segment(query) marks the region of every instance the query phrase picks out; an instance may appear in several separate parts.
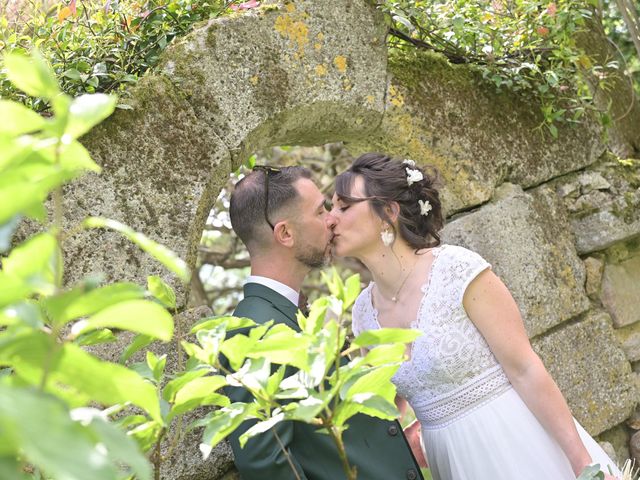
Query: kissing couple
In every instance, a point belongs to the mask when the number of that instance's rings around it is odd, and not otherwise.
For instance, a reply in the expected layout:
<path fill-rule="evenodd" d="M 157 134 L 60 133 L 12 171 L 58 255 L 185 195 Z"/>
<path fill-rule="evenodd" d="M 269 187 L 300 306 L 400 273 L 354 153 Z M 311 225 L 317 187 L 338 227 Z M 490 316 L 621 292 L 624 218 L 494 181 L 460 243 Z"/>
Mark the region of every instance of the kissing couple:
<path fill-rule="evenodd" d="M 408 402 L 418 419 L 403 431 L 397 421 L 388 421 L 359 414 L 350 419 L 343 438 L 349 462 L 363 480 L 422 479 L 421 467 L 426 466 L 425 453 L 433 480 L 574 480 L 588 465 L 599 464 L 607 480 L 621 479 L 620 470 L 572 416 L 564 397 L 529 342 L 518 307 L 503 282 L 492 272 L 490 264 L 476 253 L 459 246 L 441 244 L 440 237 L 443 221 L 436 171 L 408 159 L 395 159 L 381 153 L 367 153 L 356 159 L 346 171 L 337 176 L 331 207 L 312 179 L 310 171 L 302 167 L 256 167 L 236 184 L 229 203 L 232 228 L 250 252 L 251 272 L 244 285 L 244 297 L 233 314 L 262 323 L 273 320 L 299 331 L 296 319 L 300 287 L 310 270 L 327 264 L 332 256 L 357 258 L 370 270 L 373 281 L 361 292 L 351 312 L 354 336 L 367 330 L 392 327 L 419 329 L 423 334 L 407 347 L 407 358 L 392 379 L 397 388 L 399 408 Z M 288 420 L 249 440 L 243 449 L 239 445 L 239 436 L 251 427 L 253 421 L 246 421 L 229 437 L 242 480 L 284 479 L 333 480 L 345 478 L 339 455 L 329 436 L 316 433 L 316 426 Z M 252 402 L 252 396 L 242 388 L 227 389 L 231 401 Z"/>

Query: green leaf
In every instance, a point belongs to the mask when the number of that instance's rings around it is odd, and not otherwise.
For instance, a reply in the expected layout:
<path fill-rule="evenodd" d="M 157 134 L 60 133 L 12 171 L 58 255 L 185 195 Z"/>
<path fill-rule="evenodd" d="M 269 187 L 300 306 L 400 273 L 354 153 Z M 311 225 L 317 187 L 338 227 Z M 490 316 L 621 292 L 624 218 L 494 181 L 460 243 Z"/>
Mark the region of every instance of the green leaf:
<path fill-rule="evenodd" d="M 252 348 L 256 341 L 245 335 L 237 334 L 232 337 L 224 341 L 220 348 L 220 352 L 225 356 L 231 367 L 234 370 L 239 370 L 246 357 L 247 352 Z"/>
<path fill-rule="evenodd" d="M 230 404 L 229 399 L 223 395 L 213 393 L 227 384 L 225 377 L 218 375 L 196 378 L 186 384 L 178 390 L 175 396 L 175 403 L 168 417 L 168 421 L 175 416 L 184 413 L 200 406 L 213 405 L 226 406 Z"/>
<path fill-rule="evenodd" d="M 3 434 L 3 443 L 11 445 L 30 463 L 45 471 L 54 478 L 64 478 L 70 480 L 86 480 L 87 472 L 91 472 L 92 480 L 112 480 L 122 475 L 120 468 L 122 462 L 129 464 L 141 480 L 151 479 L 151 470 L 145 459 L 125 435 L 112 427 L 102 425 L 98 428 L 93 422 L 87 425 L 73 421 L 63 403 L 53 397 L 37 391 L 15 388 L 0 385 L 0 429 Z M 43 434 L 43 428 L 46 424 L 46 434 Z M 130 449 L 126 454 L 122 448 Z"/>
<path fill-rule="evenodd" d="M 17 214 L 22 214 L 41 219 L 41 213 L 46 213 L 42 207 L 42 203 L 47 197 L 51 191 L 75 177 L 75 173 L 64 171 L 59 171 L 53 167 L 40 165 L 36 168 L 41 170 L 37 176 L 26 175 L 24 171 L 11 176 L 4 171 L 0 177 L 0 224 L 4 224 Z"/>
<path fill-rule="evenodd" d="M 129 346 L 124 350 L 119 359 L 119 363 L 123 364 L 134 354 L 141 349 L 152 343 L 154 340 L 154 338 L 146 335 L 137 335 Z"/>
<path fill-rule="evenodd" d="M 395 404 L 382 396 L 371 393 L 360 393 L 351 397 L 350 401 L 364 407 L 361 412 L 367 415 L 387 420 L 392 420 L 398 417 L 399 413 Z"/>
<path fill-rule="evenodd" d="M 576 480 L 590 480 L 603 479 L 604 475 L 601 471 L 599 463 L 594 465 L 589 465 L 584 469 Z"/>
<path fill-rule="evenodd" d="M 360 281 L 360 274 L 354 274 L 347 279 L 345 283 L 344 299 L 343 306 L 344 310 L 348 310 L 355 301 L 359 294 L 361 290 Z"/>
<path fill-rule="evenodd" d="M 4 64 L 7 71 L 7 76 L 15 86 L 29 95 L 50 100 L 60 93 L 54 72 L 36 50 L 30 58 L 18 53 L 9 53 L 5 55 Z"/>
<path fill-rule="evenodd" d="M 114 230 L 122 234 L 173 272 L 185 283 L 189 282 L 190 272 L 188 265 L 173 252 L 164 246 L 135 231 L 129 227 L 117 221 L 98 217 L 88 217 L 84 222 L 84 226 L 90 228 L 106 228 Z"/>
<path fill-rule="evenodd" d="M 79 137 L 111 115 L 114 110 L 117 103 L 117 97 L 113 95 L 109 95 L 100 93 L 94 94 L 87 94 L 74 98 L 69 109 L 69 115 L 65 133 L 74 139 Z M 98 79 L 96 77 L 96 84 Z"/>
<path fill-rule="evenodd" d="M 172 288 L 158 276 L 147 276 L 147 287 L 151 294 L 161 302 L 166 308 L 176 308 L 176 295 Z"/>
<path fill-rule="evenodd" d="M 128 432 L 128 435 L 134 438 L 142 450 L 146 452 L 156 445 L 163 427 L 162 424 L 156 421 L 148 421 L 137 426 Z"/>
<path fill-rule="evenodd" d="M 4 100 L 0 100 L 0 118 L 7 119 L 11 119 L 11 121 L 5 121 L 0 124 L 0 131 L 17 136 L 27 133 L 36 132 L 43 128 L 45 121 L 43 117 L 23 105 L 16 102 Z"/>
<path fill-rule="evenodd" d="M 209 406 L 225 407 L 230 405 L 230 401 L 229 398 L 221 394 L 211 393 L 204 396 L 191 399 L 176 405 L 168 412 L 166 419 L 167 423 L 169 423 L 176 417 L 200 407 Z"/>
<path fill-rule="evenodd" d="M 23 299 L 28 298 L 34 289 L 19 277 L 11 275 L 8 275 L 4 272 L 0 271 L 0 307 L 4 307 L 23 300 Z"/>
<path fill-rule="evenodd" d="M 195 398 L 202 398 L 228 384 L 227 383 L 224 376 L 217 375 L 196 378 L 187 383 L 177 391 L 175 398 L 175 404 L 178 405 L 186 402 Z"/>
<path fill-rule="evenodd" d="M 422 334 L 421 331 L 402 328 L 381 328 L 383 329 L 369 330 L 362 333 L 352 342 L 352 345 L 363 347 L 367 347 L 373 345 L 396 343 L 408 343 L 412 342 Z"/>
<path fill-rule="evenodd" d="M 255 396 L 261 396 L 266 394 L 266 388 L 270 376 L 271 368 L 270 362 L 264 358 L 258 358 L 256 359 L 247 359 L 243 366 L 236 372 L 227 376 L 227 380 L 230 385 L 239 386 L 241 385 Z"/>
<path fill-rule="evenodd" d="M 199 320 L 192 328 L 190 332 L 192 334 L 200 330 L 212 329 L 217 326 L 223 324 L 225 325 L 225 330 L 228 331 L 239 329 L 252 327 L 257 324 L 251 319 L 243 317 L 225 316 L 218 316 L 216 317 L 210 317 Z"/>
<path fill-rule="evenodd" d="M 271 429 L 276 425 L 285 419 L 284 412 L 279 412 L 274 414 L 266 420 L 255 424 L 239 437 L 239 443 L 242 449 L 245 447 L 247 441 L 251 438 L 257 435 L 265 432 Z"/>
<path fill-rule="evenodd" d="M 206 359 L 205 363 L 212 365 L 215 364 L 217 359 L 220 348 L 225 339 L 226 333 L 224 325 L 219 325 L 218 327 L 208 330 L 200 330 L 196 333 L 196 337 L 206 355 Z"/>
<path fill-rule="evenodd" d="M 97 435 L 100 442 L 107 450 L 110 460 L 118 464 L 124 464 L 130 466 L 130 473 L 134 474 L 135 478 L 140 480 L 147 479 L 151 480 L 152 476 L 152 470 L 147 458 L 143 455 L 135 441 L 106 420 L 99 410 L 83 408 L 72 411 L 72 417 L 77 420 L 81 421 L 82 425 L 88 425 Z"/>
<path fill-rule="evenodd" d="M 365 355 L 364 362 L 369 365 L 376 366 L 387 364 L 403 362 L 406 351 L 406 346 L 402 343 L 395 343 L 397 344 L 384 345 L 380 345 L 373 348 Z"/>
<path fill-rule="evenodd" d="M 63 143 L 59 150 L 60 154 L 59 161 L 61 167 L 69 171 L 81 171 L 85 170 L 100 173 L 101 171 L 101 167 L 93 161 L 87 149 L 79 142 L 75 140 L 67 144 Z"/>
<path fill-rule="evenodd" d="M 32 331 L 14 338 L 10 343 L 1 344 L 0 353 L 0 363 L 12 367 L 24 378 L 35 384 L 39 383 L 45 367 L 49 370 L 48 385 L 67 385 L 88 396 L 95 401 L 108 405 L 130 402 L 147 411 L 152 418 L 161 421 L 159 404 L 154 386 L 147 382 L 136 373 L 120 365 L 99 360 L 75 345 L 69 343 L 62 345 L 55 344 L 49 335 L 37 331 Z"/>
<path fill-rule="evenodd" d="M 222 440 L 235 430 L 242 422 L 252 414 L 255 407 L 251 404 L 239 403 L 233 403 L 227 407 L 223 408 L 212 415 L 207 424 L 203 434 L 203 443 L 209 446 L 215 446 Z"/>
<path fill-rule="evenodd" d="M 173 318 L 163 307 L 154 302 L 146 300 L 128 300 L 107 307 L 85 320 L 81 320 L 73 326 L 72 331 L 75 335 L 97 328 L 117 328 L 150 336 L 165 341 L 169 341 L 173 334 Z"/>
<path fill-rule="evenodd" d="M 21 323 L 33 328 L 39 329 L 44 326 L 44 319 L 37 303 L 30 301 L 24 301 L 10 306 L 0 311 L 0 325 L 6 326 Z M 0 289 L 2 289 L 2 282 L 0 279 Z"/>
<path fill-rule="evenodd" d="M 274 396 L 278 390 L 283 379 L 286 371 L 286 365 L 281 365 L 269 378 L 266 387 L 266 391 L 269 396 Z"/>
<path fill-rule="evenodd" d="M 207 375 L 210 371 L 209 369 L 201 368 L 200 369 L 184 372 L 172 380 L 167 383 L 163 390 L 162 397 L 165 401 L 173 403 L 174 402 L 176 393 L 185 385 L 195 379 Z"/>
<path fill-rule="evenodd" d="M 117 339 L 111 330 L 107 329 L 103 329 L 101 330 L 97 330 L 81 335 L 75 339 L 74 343 L 80 346 L 88 346 L 105 343 L 113 342 L 117 340 Z"/>
<path fill-rule="evenodd" d="M 307 423 L 311 423 L 314 418 L 326 407 L 331 399 L 331 392 L 310 392 L 309 397 L 294 403 L 287 404 L 284 408 L 287 419 L 296 420 Z"/>
<path fill-rule="evenodd" d="M 151 351 L 146 351 L 146 360 L 150 370 L 152 371 L 153 377 L 158 383 L 163 375 L 166 362 L 166 354 L 158 357 Z"/>
<path fill-rule="evenodd" d="M 3 270 L 6 275 L 20 278 L 28 285 L 33 287 L 43 293 L 47 293 L 52 292 L 55 287 L 55 272 L 56 264 L 59 260 L 58 251 L 58 245 L 55 236 L 49 233 L 42 233 L 32 237 L 28 240 L 12 250 L 9 256 L 3 260 Z"/>
<path fill-rule="evenodd" d="M 395 397 L 395 388 L 391 381 L 392 377 L 398 369 L 400 365 L 391 365 L 379 367 L 374 367 L 367 373 L 356 380 L 349 388 L 344 395 L 345 400 L 351 400 L 353 396 L 363 393 L 372 393 L 385 398 L 392 403 Z"/>
<path fill-rule="evenodd" d="M 297 320 L 303 332 L 307 334 L 314 335 L 323 327 L 325 317 L 330 301 L 329 297 L 321 297 L 313 302 L 311 306 L 308 315 L 305 317 L 299 310 L 297 313 Z"/>
<path fill-rule="evenodd" d="M 64 324 L 74 319 L 91 315 L 108 307 L 125 301 L 144 298 L 145 290 L 136 284 L 132 283 L 121 282 L 85 291 L 88 286 L 84 285 L 73 290 L 46 299 L 42 302 L 50 316 L 58 324 Z"/>
<path fill-rule="evenodd" d="M 261 340 L 255 343 L 245 355 L 251 358 L 265 358 L 273 363 L 290 365 L 303 369 L 307 367 L 307 353 L 310 343 L 310 337 L 302 335 L 287 326 L 283 324 L 277 324 L 270 329 Z"/>

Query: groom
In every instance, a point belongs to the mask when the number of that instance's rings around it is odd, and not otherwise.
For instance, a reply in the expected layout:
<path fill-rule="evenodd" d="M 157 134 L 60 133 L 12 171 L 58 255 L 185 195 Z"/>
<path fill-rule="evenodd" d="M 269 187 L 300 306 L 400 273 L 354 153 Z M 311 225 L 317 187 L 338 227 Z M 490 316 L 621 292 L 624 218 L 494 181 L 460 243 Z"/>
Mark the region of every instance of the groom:
<path fill-rule="evenodd" d="M 246 246 L 250 254 L 251 274 L 245 282 L 243 298 L 233 315 L 250 318 L 260 324 L 272 319 L 297 330 L 296 314 L 300 287 L 307 273 L 313 268 L 320 267 L 329 262 L 332 219 L 325 207 L 325 198 L 311 179 L 310 171 L 301 167 L 255 167 L 253 171 L 236 184 L 230 203 L 230 216 L 233 229 Z M 253 421 L 245 421 L 230 437 L 236 465 L 243 480 L 273 480 L 290 479 L 337 480 L 345 476 L 336 448 L 328 435 L 316 432 L 316 427 L 304 423 L 289 421 L 279 423 L 272 429 L 249 440 L 244 448 L 240 448 L 238 438 L 251 427 Z M 349 428 L 344 434 L 344 441 L 350 464 L 356 466 L 359 480 L 414 480 L 423 477 L 397 421 L 385 421 L 360 414 L 349 419 Z M 240 388 L 227 388 L 231 401 L 251 402 L 252 398 L 248 392 Z M 284 454 L 278 442 L 283 444 L 289 455 Z"/>

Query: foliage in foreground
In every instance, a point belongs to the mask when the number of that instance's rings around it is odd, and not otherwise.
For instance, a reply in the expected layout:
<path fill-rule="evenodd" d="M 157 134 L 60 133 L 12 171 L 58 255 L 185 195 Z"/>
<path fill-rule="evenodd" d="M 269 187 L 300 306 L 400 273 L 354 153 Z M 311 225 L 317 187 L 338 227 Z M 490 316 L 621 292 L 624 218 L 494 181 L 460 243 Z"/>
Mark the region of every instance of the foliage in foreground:
<path fill-rule="evenodd" d="M 174 321 L 176 294 L 160 277 L 149 277 L 146 288 L 130 282 L 104 283 L 92 276 L 70 286 L 63 285 L 63 242 L 81 228 L 108 228 L 119 232 L 163 264 L 185 284 L 190 277 L 187 266 L 169 250 L 117 221 L 92 216 L 67 232 L 62 229 L 63 206 L 61 186 L 87 171 L 100 171 L 77 138 L 112 113 L 117 98 L 104 94 L 86 94 L 74 99 L 63 94 L 43 58 L 13 54 L 4 58 L 10 79 L 28 95 L 40 96 L 52 104 L 54 115 L 45 119 L 19 103 L 0 99 L 0 115 L 13 121 L 0 124 L 0 253 L 5 253 L 0 267 L 0 477 L 5 480 L 37 478 L 80 480 L 90 477 L 99 480 L 159 478 L 161 465 L 175 450 L 186 432 L 203 426 L 201 449 L 205 456 L 247 418 L 259 421 L 243 435 L 242 442 L 284 420 L 302 421 L 323 427 L 336 443 L 348 479 L 356 479 L 357 473 L 348 463 L 341 437 L 348 419 L 358 413 L 389 419 L 398 415 L 394 402 L 395 390 L 390 380 L 404 358 L 405 343 L 415 340 L 417 331 L 388 329 L 360 335 L 345 350 L 346 331 L 340 319 L 360 292 L 357 275 L 344 282 L 335 274 L 327 280 L 332 296 L 316 300 L 308 317 L 298 316 L 301 332 L 270 323 L 257 326 L 247 318 L 217 317 L 200 320 L 187 335 L 176 329 L 178 360 L 168 365 L 168 356 L 155 354 L 157 343 L 174 339 Z M 115 329 L 137 334 L 116 363 L 101 360 L 81 347 L 115 341 Z M 13 233 L 24 215 L 46 224 L 48 216 L 44 201 L 51 195 L 52 221 L 40 232 L 12 248 Z M 254 395 L 254 402 L 231 404 L 220 388 L 229 385 L 242 385 Z M 210 413 L 183 426 L 184 415 L 200 407 L 216 407 Z M 368 355 L 350 360 L 348 355 L 362 347 L 371 347 Z M 224 354 L 232 368 L 224 367 L 218 355 Z M 244 331 L 227 339 L 227 332 L 240 328 Z M 165 455 L 160 452 L 163 442 L 170 447 Z M 144 361 L 131 363 L 134 354 Z"/>

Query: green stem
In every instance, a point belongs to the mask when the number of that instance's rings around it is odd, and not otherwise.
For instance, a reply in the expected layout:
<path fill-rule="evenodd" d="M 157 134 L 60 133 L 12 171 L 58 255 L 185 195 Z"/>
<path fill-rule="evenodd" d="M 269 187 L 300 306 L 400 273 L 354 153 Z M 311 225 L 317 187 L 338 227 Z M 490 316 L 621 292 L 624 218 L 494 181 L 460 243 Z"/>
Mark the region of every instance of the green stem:
<path fill-rule="evenodd" d="M 340 431 L 332 424 L 329 418 L 324 425 L 335 444 L 338 450 L 338 453 L 343 466 L 347 479 L 348 480 L 357 480 L 357 470 L 349 464 L 348 459 L 342 438 L 342 432 Z"/>

